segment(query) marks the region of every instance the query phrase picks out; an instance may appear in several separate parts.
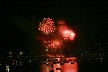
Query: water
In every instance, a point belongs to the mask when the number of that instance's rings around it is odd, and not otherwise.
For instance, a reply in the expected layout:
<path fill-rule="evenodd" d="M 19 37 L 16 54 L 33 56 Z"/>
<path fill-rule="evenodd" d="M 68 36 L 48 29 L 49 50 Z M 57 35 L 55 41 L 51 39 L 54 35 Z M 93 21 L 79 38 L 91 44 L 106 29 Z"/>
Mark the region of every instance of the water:
<path fill-rule="evenodd" d="M 39 72 L 50 72 L 51 68 L 52 70 L 53 68 L 54 72 L 108 72 L 108 61 L 106 57 L 106 59 L 104 58 L 103 60 L 97 59 L 95 58 L 90 60 L 89 58 L 84 58 L 81 60 L 82 59 L 77 59 L 77 61 L 73 64 L 70 63 L 72 62 L 66 63 L 63 64 L 65 65 L 61 65 L 58 63 L 59 64 L 54 64 L 52 68 L 50 65 L 48 66 L 44 64 L 42 64 L 40 69 L 41 71 Z M 65 59 L 69 60 L 69 58 L 73 58 L 74 57 L 70 57 Z M 57 68 L 60 68 L 60 70 L 57 70 Z"/>
<path fill-rule="evenodd" d="M 46 64 L 42 64 L 41 67 L 41 72 L 51 72 L 49 71 L 54 70 L 54 72 L 78 72 L 78 63 L 77 62 L 73 62 L 72 64 L 72 61 L 68 61 L 70 62 L 65 63 L 62 65 L 60 65 L 60 63 L 53 64 L 51 62 L 47 63 L 50 65 L 47 66 Z M 75 61 L 76 58 L 74 57 L 68 57 L 70 58 L 65 58 L 66 60 L 70 60 L 68 59 Z M 59 60 L 57 61 L 60 61 L 60 58 L 55 58 Z M 52 65 L 52 68 L 51 66 Z"/>
<path fill-rule="evenodd" d="M 46 64 L 42 64 L 40 63 L 41 59 L 35 62 L 25 62 L 24 60 L 25 64 L 23 63 L 24 64 L 20 67 L 21 66 L 13 66 L 9 65 L 11 66 L 7 66 L 3 65 L 5 66 L 0 66 L 0 72 L 50 72 L 50 70 L 54 70 L 54 72 L 108 72 L 108 61 L 107 57 L 103 58 L 103 60 L 102 60 L 95 58 L 90 60 L 89 58 L 81 58 L 83 59 L 76 57 L 69 57 L 65 58 L 55 58 L 58 59 L 59 62 L 61 59 L 65 59 L 67 60 L 71 59 L 73 60 L 77 59 L 74 64 L 71 64 L 71 61 L 63 64 L 58 63 L 54 64 L 50 61 L 51 62 L 46 63 L 49 65 L 47 66 Z"/>

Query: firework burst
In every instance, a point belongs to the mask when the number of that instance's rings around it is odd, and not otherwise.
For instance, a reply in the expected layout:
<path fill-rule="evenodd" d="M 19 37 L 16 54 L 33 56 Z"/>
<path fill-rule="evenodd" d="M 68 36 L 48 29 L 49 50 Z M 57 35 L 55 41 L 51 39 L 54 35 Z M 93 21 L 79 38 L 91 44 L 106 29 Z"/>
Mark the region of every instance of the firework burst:
<path fill-rule="evenodd" d="M 46 48 L 60 48 L 62 44 L 62 41 L 60 40 L 53 40 L 49 41 L 44 41 L 44 43 L 42 44 L 44 44 Z"/>
<path fill-rule="evenodd" d="M 75 33 L 71 30 L 64 30 L 63 32 L 63 36 L 64 40 L 72 40 L 70 41 L 74 40 L 75 36 Z"/>
<path fill-rule="evenodd" d="M 43 22 L 39 22 L 40 24 L 38 28 L 38 29 L 44 33 L 45 34 L 49 34 L 54 32 L 55 30 L 55 28 L 53 20 L 49 18 L 45 18 L 41 21 Z"/>
<path fill-rule="evenodd" d="M 50 18 L 44 18 L 40 23 L 39 21 L 40 24 L 38 28 L 43 34 L 42 35 L 42 36 L 35 37 L 38 39 L 42 41 L 44 46 L 46 47 L 44 48 L 48 48 L 46 49 L 51 48 L 52 50 L 55 49 L 62 48 L 66 46 L 68 42 L 70 42 L 74 40 L 76 35 L 75 34 L 73 30 L 71 28 L 70 30 L 70 26 L 69 28 L 64 20 L 60 21 L 57 22 L 58 25 L 55 25 L 58 27 L 55 27 L 53 20 Z"/>

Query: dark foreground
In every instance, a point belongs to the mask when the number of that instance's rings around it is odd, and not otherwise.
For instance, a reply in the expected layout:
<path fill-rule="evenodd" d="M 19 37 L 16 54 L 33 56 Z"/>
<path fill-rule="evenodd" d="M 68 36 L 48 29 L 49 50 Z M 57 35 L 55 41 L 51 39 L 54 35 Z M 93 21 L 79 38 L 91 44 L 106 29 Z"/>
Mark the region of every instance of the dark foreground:
<path fill-rule="evenodd" d="M 108 62 L 107 58 L 105 59 L 104 59 L 101 61 L 91 60 L 93 61 L 88 61 L 85 59 L 84 59 L 80 61 L 78 61 L 78 72 L 108 72 Z M 41 71 L 41 65 L 40 60 L 34 63 L 32 63 L 26 62 L 24 65 L 20 66 L 15 65 L 17 66 L 8 66 L 11 68 L 9 68 L 9 72 L 39 72 Z M 0 68 L 0 72 L 4 72 L 8 72 L 8 71 L 6 71 L 6 66 L 5 65 L 1 65 Z"/>

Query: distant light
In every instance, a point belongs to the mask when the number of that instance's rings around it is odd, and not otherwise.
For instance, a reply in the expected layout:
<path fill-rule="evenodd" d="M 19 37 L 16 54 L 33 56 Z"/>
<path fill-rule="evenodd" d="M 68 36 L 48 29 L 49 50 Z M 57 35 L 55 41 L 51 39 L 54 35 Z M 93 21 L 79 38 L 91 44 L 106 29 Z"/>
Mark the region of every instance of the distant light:
<path fill-rule="evenodd" d="M 6 72 L 9 72 L 9 66 L 6 66 Z"/>
<path fill-rule="evenodd" d="M 48 52 L 48 49 L 46 49 L 46 52 Z"/>
<path fill-rule="evenodd" d="M 28 61 L 31 62 L 31 60 Z"/>
<path fill-rule="evenodd" d="M 9 52 L 9 56 L 7 57 L 12 57 L 12 52 Z"/>
<path fill-rule="evenodd" d="M 101 57 L 100 59 L 102 60 L 104 58 Z"/>
<path fill-rule="evenodd" d="M 23 52 L 20 52 L 20 55 L 23 55 Z"/>

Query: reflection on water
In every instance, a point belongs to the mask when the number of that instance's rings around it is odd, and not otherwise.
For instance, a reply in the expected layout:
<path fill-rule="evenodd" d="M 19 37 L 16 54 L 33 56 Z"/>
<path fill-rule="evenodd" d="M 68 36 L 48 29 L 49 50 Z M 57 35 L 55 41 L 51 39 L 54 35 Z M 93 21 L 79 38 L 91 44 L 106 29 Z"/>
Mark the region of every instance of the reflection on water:
<path fill-rule="evenodd" d="M 52 71 L 57 72 L 78 72 L 78 64 L 76 60 L 75 62 L 76 58 L 74 57 L 68 57 L 70 58 L 65 58 L 61 60 L 61 58 L 55 58 L 57 59 L 56 63 L 54 63 L 51 61 L 46 62 L 46 64 L 42 64 L 41 67 L 41 72 L 54 72 Z M 53 60 L 54 60 L 54 59 L 53 58 Z"/>
<path fill-rule="evenodd" d="M 78 63 L 76 62 L 73 64 L 72 65 L 69 61 L 69 63 L 65 63 L 63 66 L 63 72 L 77 72 L 78 70 Z"/>

